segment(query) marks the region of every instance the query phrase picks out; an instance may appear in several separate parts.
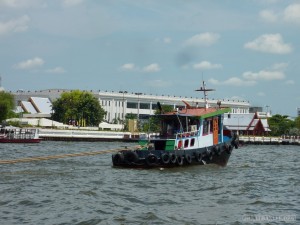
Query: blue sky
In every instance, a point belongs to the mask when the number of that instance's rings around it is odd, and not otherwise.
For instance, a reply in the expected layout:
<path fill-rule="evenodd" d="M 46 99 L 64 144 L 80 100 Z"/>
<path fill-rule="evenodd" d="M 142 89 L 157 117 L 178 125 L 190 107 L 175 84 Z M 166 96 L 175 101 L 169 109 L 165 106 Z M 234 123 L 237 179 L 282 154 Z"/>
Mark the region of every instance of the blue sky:
<path fill-rule="evenodd" d="M 300 0 L 245 0 L 241 1 L 229 0 L 107 0 L 0 0 L 0 73 L 4 89 L 8 91 L 25 90 L 39 90 L 56 88 L 90 90 L 142 92 L 148 94 L 158 94 L 182 96 L 199 96 L 200 93 L 193 91 L 200 86 L 202 79 L 206 80 L 208 86 L 217 90 L 209 95 L 210 98 L 247 100 L 252 105 L 267 108 L 274 113 L 296 116 L 296 108 L 300 106 L 299 72 L 300 66 Z"/>

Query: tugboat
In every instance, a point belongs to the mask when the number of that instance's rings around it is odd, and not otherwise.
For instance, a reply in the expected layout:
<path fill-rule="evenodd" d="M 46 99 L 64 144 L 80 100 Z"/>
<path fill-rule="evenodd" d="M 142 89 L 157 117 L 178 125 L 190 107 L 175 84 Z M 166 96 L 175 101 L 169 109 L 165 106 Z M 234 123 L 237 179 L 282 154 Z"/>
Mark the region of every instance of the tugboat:
<path fill-rule="evenodd" d="M 220 106 L 222 102 L 218 101 L 217 107 L 210 107 L 208 103 L 207 96 L 207 91 L 214 91 L 214 89 L 207 89 L 204 80 L 201 88 L 195 91 L 200 91 L 204 93 L 205 107 L 193 106 L 183 100 L 185 107 L 181 109 L 177 109 L 172 112 L 163 112 L 162 108 L 159 102 L 157 103 L 159 114 L 155 115 L 155 121 L 159 121 L 160 131 L 159 135 L 153 136 L 148 136 L 147 138 L 139 140 L 139 146 L 135 149 L 128 149 L 120 151 L 112 155 L 113 166 L 119 167 L 140 168 L 147 168 L 160 167 L 158 168 L 192 165 L 216 164 L 222 166 L 226 166 L 230 156 L 234 147 L 238 149 L 238 137 L 234 133 L 231 137 L 223 135 L 223 122 L 224 114 L 230 112 L 230 108 Z"/>

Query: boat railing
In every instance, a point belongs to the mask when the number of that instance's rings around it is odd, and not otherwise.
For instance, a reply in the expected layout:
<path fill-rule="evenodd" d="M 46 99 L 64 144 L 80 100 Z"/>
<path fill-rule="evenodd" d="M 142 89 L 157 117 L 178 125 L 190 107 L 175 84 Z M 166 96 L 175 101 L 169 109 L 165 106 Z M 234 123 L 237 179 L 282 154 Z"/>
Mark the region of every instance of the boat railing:
<path fill-rule="evenodd" d="M 188 132 L 180 132 L 176 134 L 176 139 L 178 139 L 190 137 L 194 137 L 199 135 L 199 131 L 190 131 Z"/>
<path fill-rule="evenodd" d="M 6 136 L 6 138 L 11 139 L 33 139 L 35 137 L 36 131 L 35 129 L 10 129 L 5 132 Z"/>
<path fill-rule="evenodd" d="M 199 136 L 199 131 L 195 130 L 197 131 L 180 132 L 175 132 L 170 134 L 168 133 L 162 133 L 164 134 L 158 133 L 151 133 L 145 134 L 147 133 L 141 134 L 140 135 L 140 139 L 179 139 L 191 137 Z"/>

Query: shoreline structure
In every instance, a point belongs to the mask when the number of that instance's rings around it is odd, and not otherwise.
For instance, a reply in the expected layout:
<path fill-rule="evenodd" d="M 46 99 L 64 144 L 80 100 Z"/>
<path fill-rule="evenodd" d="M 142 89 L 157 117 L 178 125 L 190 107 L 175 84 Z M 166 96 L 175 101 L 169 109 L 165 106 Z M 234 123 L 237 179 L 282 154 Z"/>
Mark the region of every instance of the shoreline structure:
<path fill-rule="evenodd" d="M 113 131 L 107 131 L 75 130 L 69 130 L 61 129 L 63 130 L 55 129 L 39 129 L 39 137 L 44 140 L 51 141 L 88 141 L 92 142 L 109 141 L 132 142 L 138 141 L 141 137 L 145 138 L 149 135 L 147 133 L 139 133 L 137 132 L 133 133 L 129 132 Z M 260 145 L 258 144 L 269 145 L 300 145 L 300 136 L 286 136 L 276 137 L 254 136 L 240 136 L 239 141 L 241 145 L 248 144 L 253 144 Z M 153 133 L 149 134 L 152 135 L 156 135 Z"/>

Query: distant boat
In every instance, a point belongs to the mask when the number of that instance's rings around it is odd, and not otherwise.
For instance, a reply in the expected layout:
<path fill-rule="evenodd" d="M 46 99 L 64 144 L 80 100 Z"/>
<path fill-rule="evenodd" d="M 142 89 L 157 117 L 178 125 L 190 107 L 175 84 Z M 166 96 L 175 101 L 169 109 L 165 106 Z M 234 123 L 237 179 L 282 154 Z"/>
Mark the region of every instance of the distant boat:
<path fill-rule="evenodd" d="M 223 124 L 224 114 L 230 112 L 230 108 L 222 107 L 219 101 L 217 107 L 210 107 L 207 100 L 207 92 L 214 89 L 206 89 L 204 81 L 201 89 L 195 90 L 204 92 L 205 101 L 205 105 L 201 107 L 197 105 L 193 106 L 184 101 L 185 107 L 174 111 L 164 113 L 159 102 L 157 104 L 160 114 L 154 116 L 155 126 L 160 126 L 160 133 L 155 136 L 148 135 L 147 138 L 139 140 L 139 147 L 135 149 L 122 150 L 117 153 L 112 155 L 112 161 L 114 166 L 123 167 L 140 168 L 163 167 L 173 167 L 187 165 L 193 165 L 216 164 L 222 166 L 226 166 L 232 151 L 234 147 L 238 149 L 238 139 L 237 135 L 227 136 L 223 133 Z"/>
<path fill-rule="evenodd" d="M 38 129 L 30 128 L 21 128 L 9 126 L 10 127 L 2 127 L 0 130 L 0 143 L 39 143 L 41 140 L 41 138 L 39 138 L 39 131 Z"/>

